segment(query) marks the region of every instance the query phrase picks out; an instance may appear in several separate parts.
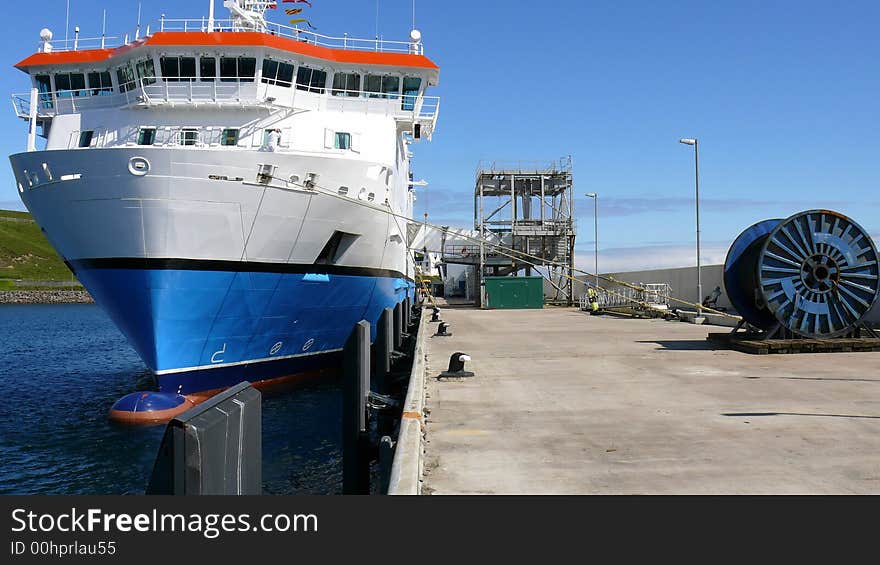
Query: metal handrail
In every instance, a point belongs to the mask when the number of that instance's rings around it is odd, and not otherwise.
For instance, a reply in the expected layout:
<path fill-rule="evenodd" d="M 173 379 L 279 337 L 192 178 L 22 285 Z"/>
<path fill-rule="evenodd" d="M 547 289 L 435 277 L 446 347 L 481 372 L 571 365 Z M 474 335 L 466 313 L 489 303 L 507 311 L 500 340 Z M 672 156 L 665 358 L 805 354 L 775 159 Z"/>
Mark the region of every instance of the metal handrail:
<path fill-rule="evenodd" d="M 136 87 L 123 93 L 101 94 L 92 94 L 91 89 L 72 91 L 57 91 L 38 94 L 39 116 L 53 116 L 80 112 L 84 110 L 100 108 L 122 107 L 134 104 L 193 103 L 214 103 L 233 102 L 237 104 L 252 103 L 256 105 L 271 104 L 281 106 L 296 107 L 297 96 L 320 96 L 320 102 L 334 109 L 345 111 L 349 109 L 368 111 L 378 109 L 395 116 L 407 117 L 414 122 L 436 122 L 440 105 L 440 98 L 435 96 L 417 96 L 394 93 L 388 94 L 366 91 L 335 90 L 327 87 L 322 94 L 310 93 L 293 85 L 289 89 L 291 98 L 282 100 L 269 95 L 270 85 L 256 79 L 250 80 L 237 79 L 233 82 L 214 81 L 204 82 L 188 79 L 184 81 L 160 81 L 145 85 L 140 78 Z M 13 108 L 18 117 L 28 118 L 30 114 L 30 93 L 16 93 L 11 95 Z M 352 96 L 333 93 L 357 94 Z"/>
<path fill-rule="evenodd" d="M 266 34 L 302 41 L 311 45 L 347 50 L 355 50 L 420 54 L 424 54 L 422 42 L 400 41 L 391 41 L 380 38 L 368 39 L 349 37 L 346 33 L 341 37 L 324 35 L 292 26 L 271 22 L 266 22 Z M 160 31 L 197 31 L 208 32 L 208 22 L 204 19 L 166 19 L 160 20 Z M 214 31 L 221 32 L 252 32 L 255 30 L 236 27 L 233 19 L 219 19 L 214 21 Z"/>
<path fill-rule="evenodd" d="M 381 38 L 368 39 L 350 37 L 346 33 L 342 37 L 325 35 L 278 23 L 267 22 L 265 31 L 259 33 L 297 40 L 313 45 L 335 49 L 415 54 L 424 56 L 424 47 L 421 41 L 392 41 Z M 52 52 L 60 52 L 121 47 L 150 36 L 151 30 L 163 32 L 207 32 L 209 23 L 206 17 L 177 19 L 161 18 L 157 23 L 146 26 L 143 35 L 139 27 L 134 33 L 121 36 L 110 36 L 51 40 Z M 232 19 L 218 19 L 214 21 L 213 31 L 225 33 L 254 32 L 253 29 L 236 27 Z M 42 51 L 44 43 L 38 45 L 38 51 Z"/>

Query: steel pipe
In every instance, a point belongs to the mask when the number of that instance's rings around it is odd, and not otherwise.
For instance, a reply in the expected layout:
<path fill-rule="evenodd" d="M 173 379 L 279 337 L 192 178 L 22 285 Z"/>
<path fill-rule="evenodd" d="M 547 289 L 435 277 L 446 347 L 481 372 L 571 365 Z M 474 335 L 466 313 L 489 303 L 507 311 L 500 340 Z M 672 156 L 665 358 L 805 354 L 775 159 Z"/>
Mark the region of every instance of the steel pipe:
<path fill-rule="evenodd" d="M 757 223 L 743 232 L 731 246 L 724 267 L 724 285 L 730 301 L 743 318 L 751 325 L 769 332 L 781 326 L 794 334 L 811 338 L 837 337 L 852 332 L 880 300 L 880 274 L 877 249 L 868 232 L 851 219 L 839 213 L 827 210 L 811 210 L 796 214 L 784 220 L 774 219 Z"/>

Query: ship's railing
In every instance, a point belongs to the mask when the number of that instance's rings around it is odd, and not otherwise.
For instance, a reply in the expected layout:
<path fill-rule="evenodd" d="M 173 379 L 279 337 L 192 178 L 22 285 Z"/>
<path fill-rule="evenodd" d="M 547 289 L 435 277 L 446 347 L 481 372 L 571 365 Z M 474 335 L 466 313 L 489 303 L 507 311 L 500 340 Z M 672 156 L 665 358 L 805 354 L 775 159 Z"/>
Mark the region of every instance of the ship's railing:
<path fill-rule="evenodd" d="M 79 113 L 89 110 L 121 107 L 141 102 L 137 90 L 131 90 L 125 93 L 120 93 L 103 91 L 95 94 L 87 90 L 79 91 L 64 91 L 39 93 L 37 101 L 38 105 L 37 112 L 38 117 L 45 118 L 61 115 Z M 29 118 L 31 106 L 30 93 L 25 94 L 12 94 L 12 101 L 13 107 L 17 116 L 24 119 Z"/>
<path fill-rule="evenodd" d="M 439 114 L 440 97 L 357 91 L 335 91 L 325 88 L 323 93 L 313 93 L 294 87 L 282 88 L 255 81 L 239 81 L 227 83 L 221 81 L 197 82 L 189 80 L 185 82 L 156 82 L 148 85 L 140 81 L 136 87 L 124 93 L 93 90 L 66 91 L 39 93 L 37 115 L 41 118 L 49 118 L 59 115 L 78 113 L 89 110 L 139 105 L 146 106 L 180 105 L 185 106 L 208 104 L 244 106 L 278 106 L 317 111 L 326 110 L 385 114 L 406 122 L 419 123 L 427 129 L 426 136 L 430 136 Z M 30 94 L 12 94 L 13 108 L 17 116 L 26 119 L 31 115 Z"/>
<path fill-rule="evenodd" d="M 267 22 L 265 34 L 297 40 L 312 45 L 335 49 L 415 54 L 424 55 L 424 47 L 421 41 L 391 41 L 380 38 L 370 39 L 349 37 L 347 33 L 340 37 L 325 35 L 283 24 Z M 208 18 L 172 19 L 164 17 L 157 22 L 146 26 L 142 32 L 140 28 L 134 32 L 123 36 L 82 38 L 78 37 L 50 41 L 52 52 L 71 51 L 121 47 L 149 36 L 155 31 L 166 32 L 209 32 Z M 228 33 L 243 32 L 255 30 L 235 26 L 232 19 L 216 19 L 212 31 Z M 43 50 L 44 45 L 41 41 L 38 47 L 39 52 Z"/>
<path fill-rule="evenodd" d="M 368 39 L 350 37 L 346 33 L 342 37 L 325 35 L 291 26 L 267 21 L 265 33 L 276 36 L 302 41 L 308 44 L 336 49 L 417 54 L 424 54 L 422 42 L 402 41 L 391 41 L 380 38 Z M 206 32 L 209 24 L 205 18 L 200 19 L 162 19 L 159 23 L 159 31 L 199 31 Z M 236 27 L 232 19 L 221 19 L 215 21 L 213 30 L 219 32 L 229 32 L 254 31 L 251 29 Z"/>
<path fill-rule="evenodd" d="M 246 102 L 263 103 L 258 96 L 259 86 L 254 82 L 235 82 L 227 83 L 215 81 L 200 83 L 189 81 L 183 82 L 160 82 L 140 87 L 144 95 L 144 104 L 184 103 L 242 103 Z"/>
<path fill-rule="evenodd" d="M 61 39 L 54 39 L 50 42 L 52 52 L 80 51 L 85 50 L 110 49 L 122 46 L 129 42 L 128 38 L 134 38 L 135 34 L 131 36 L 110 36 Z M 43 51 L 43 43 L 41 42 L 38 47 L 38 51 Z"/>

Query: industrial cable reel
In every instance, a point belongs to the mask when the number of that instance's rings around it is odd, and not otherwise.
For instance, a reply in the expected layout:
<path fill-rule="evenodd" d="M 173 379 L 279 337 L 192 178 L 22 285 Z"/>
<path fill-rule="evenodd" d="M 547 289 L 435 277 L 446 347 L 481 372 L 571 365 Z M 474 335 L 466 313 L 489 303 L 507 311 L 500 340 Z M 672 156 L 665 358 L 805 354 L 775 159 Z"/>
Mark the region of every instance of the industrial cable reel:
<path fill-rule="evenodd" d="M 880 272 L 877 249 L 869 234 L 853 220 L 839 213 L 827 210 L 811 210 L 796 214 L 784 220 L 774 219 L 757 223 L 743 232 L 732 245 L 724 265 L 724 284 L 732 304 L 748 323 L 767 332 L 773 332 L 781 327 L 794 334 L 811 338 L 837 337 L 853 332 L 880 297 Z"/>

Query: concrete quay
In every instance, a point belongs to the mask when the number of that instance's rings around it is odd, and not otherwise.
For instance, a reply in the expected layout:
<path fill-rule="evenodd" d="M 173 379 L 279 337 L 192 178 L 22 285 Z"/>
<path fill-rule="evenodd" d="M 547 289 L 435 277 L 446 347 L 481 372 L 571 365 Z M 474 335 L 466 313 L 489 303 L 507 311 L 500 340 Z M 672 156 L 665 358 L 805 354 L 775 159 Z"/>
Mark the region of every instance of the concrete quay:
<path fill-rule="evenodd" d="M 576 309 L 486 311 L 442 306 L 441 318 L 450 325 L 451 337 L 431 337 L 438 325 L 429 323 L 426 350 L 427 405 L 424 494 L 880 494 L 880 353 L 846 353 L 758 356 L 722 349 L 705 341 L 710 327 L 674 322 L 591 316 Z M 456 351 L 473 357 L 466 367 L 475 377 L 461 380 L 436 380 Z"/>

